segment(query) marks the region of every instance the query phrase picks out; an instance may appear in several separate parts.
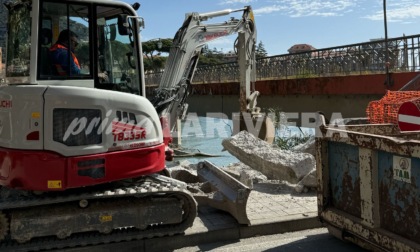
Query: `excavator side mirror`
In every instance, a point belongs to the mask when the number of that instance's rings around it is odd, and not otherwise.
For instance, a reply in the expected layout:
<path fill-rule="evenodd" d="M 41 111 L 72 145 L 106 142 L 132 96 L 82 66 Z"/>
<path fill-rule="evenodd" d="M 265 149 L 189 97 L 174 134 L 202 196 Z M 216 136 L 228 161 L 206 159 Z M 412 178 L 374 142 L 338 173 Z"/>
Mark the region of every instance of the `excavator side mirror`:
<path fill-rule="evenodd" d="M 123 36 L 131 34 L 129 25 L 128 16 L 129 15 L 127 15 L 122 14 L 118 16 L 118 30 L 119 34 Z"/>

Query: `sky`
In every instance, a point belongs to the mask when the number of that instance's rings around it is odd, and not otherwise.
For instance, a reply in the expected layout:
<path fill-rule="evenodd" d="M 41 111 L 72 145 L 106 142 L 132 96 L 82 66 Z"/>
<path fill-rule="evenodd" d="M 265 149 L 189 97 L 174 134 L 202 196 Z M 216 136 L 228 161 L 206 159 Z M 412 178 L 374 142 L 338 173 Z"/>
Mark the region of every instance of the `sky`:
<path fill-rule="evenodd" d="M 257 43 L 262 42 L 269 56 L 289 53 L 288 49 L 296 44 L 308 44 L 318 49 L 368 42 L 372 39 L 385 39 L 385 31 L 383 6 L 384 0 L 145 0 L 139 2 L 141 6 L 137 13 L 145 19 L 145 29 L 141 32 L 143 41 L 159 38 L 173 38 L 176 32 L 183 23 L 186 13 L 195 12 L 201 13 L 229 9 L 239 9 L 250 5 L 254 11 L 257 33 Z M 388 38 L 394 38 L 404 36 L 420 34 L 420 0 L 386 0 L 387 28 Z M 229 36 L 208 44 L 210 49 L 216 48 L 225 52 L 233 50 L 233 44 L 236 36 Z M 211 24 L 226 20 L 233 16 L 239 18 L 242 13 L 237 13 L 213 20 L 206 21 Z M 130 4 L 136 2 L 131 0 L 122 0 Z"/>

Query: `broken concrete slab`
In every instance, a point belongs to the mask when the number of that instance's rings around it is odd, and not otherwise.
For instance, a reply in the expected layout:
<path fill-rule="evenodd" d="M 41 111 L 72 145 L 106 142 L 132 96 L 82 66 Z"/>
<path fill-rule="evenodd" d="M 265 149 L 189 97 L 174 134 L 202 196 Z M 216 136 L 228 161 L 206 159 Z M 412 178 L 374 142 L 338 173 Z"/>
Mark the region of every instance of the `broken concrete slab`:
<path fill-rule="evenodd" d="M 182 181 L 188 184 L 187 189 L 191 192 L 199 207 L 208 206 L 228 212 L 237 220 L 239 224 L 245 224 L 249 225 L 250 223 L 246 213 L 246 205 L 251 189 L 244 184 L 234 178 L 218 167 L 206 160 L 195 165 L 190 165 L 189 162 L 185 163 L 186 167 L 172 163 L 171 167 L 167 167 L 167 174 L 174 179 Z"/>
<path fill-rule="evenodd" d="M 222 145 L 228 152 L 253 169 L 262 172 L 269 179 L 284 180 L 296 184 L 311 171 L 315 168 L 315 159 L 313 155 L 305 153 L 299 153 L 278 148 L 274 148 L 266 142 L 257 138 L 244 130 L 235 135 L 222 141 Z"/>
<path fill-rule="evenodd" d="M 231 164 L 225 167 L 224 166 L 224 171 L 235 177 L 237 179 L 242 183 L 246 185 L 252 189 L 253 188 L 253 184 L 260 183 L 266 181 L 267 181 L 267 177 L 259 171 L 253 169 L 247 165 L 243 163 L 240 162 L 238 163 Z"/>
<path fill-rule="evenodd" d="M 251 169 L 245 169 L 240 172 L 240 176 L 239 181 L 243 183 L 252 189 L 254 184 L 262 182 L 267 181 L 267 177 L 265 175 L 258 171 Z"/>
<path fill-rule="evenodd" d="M 292 150 L 296 152 L 299 152 L 308 153 L 314 156 L 315 156 L 315 137 L 310 137 L 306 142 L 293 147 Z"/>
<path fill-rule="evenodd" d="M 316 170 L 317 169 L 314 169 L 308 174 L 296 185 L 295 190 L 300 193 L 309 191 L 310 189 L 314 189 L 317 187 Z"/>

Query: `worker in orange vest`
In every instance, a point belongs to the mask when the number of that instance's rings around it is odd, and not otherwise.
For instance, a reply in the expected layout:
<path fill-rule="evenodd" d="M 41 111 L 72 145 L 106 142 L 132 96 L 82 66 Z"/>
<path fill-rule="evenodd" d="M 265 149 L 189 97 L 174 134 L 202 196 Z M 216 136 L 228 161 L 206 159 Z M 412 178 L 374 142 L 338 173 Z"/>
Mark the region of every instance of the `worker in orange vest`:
<path fill-rule="evenodd" d="M 71 75 L 75 75 L 80 74 L 80 69 L 81 71 L 80 65 L 76 56 L 74 53 L 74 49 L 76 48 L 79 43 L 77 34 L 70 30 L 67 29 L 60 32 L 57 42 L 49 49 L 53 66 L 57 74 L 61 76 L 66 76 L 69 71 Z M 69 58 L 69 48 L 71 55 Z"/>

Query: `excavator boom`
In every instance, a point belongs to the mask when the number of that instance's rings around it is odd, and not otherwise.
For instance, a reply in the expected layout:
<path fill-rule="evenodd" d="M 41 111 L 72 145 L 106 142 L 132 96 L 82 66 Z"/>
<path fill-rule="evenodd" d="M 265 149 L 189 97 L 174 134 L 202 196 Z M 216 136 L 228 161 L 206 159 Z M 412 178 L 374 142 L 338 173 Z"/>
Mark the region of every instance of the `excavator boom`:
<path fill-rule="evenodd" d="M 238 34 L 238 38 L 236 46 L 239 58 L 238 61 L 245 66 L 240 68 L 240 76 L 247 85 L 246 95 L 250 95 L 250 84 L 256 81 L 255 57 L 255 49 L 257 33 L 252 9 L 249 5 L 243 8 L 235 10 L 225 10 L 206 13 L 188 13 L 183 24 L 178 30 L 174 38 L 167 62 L 164 69 L 160 83 L 151 100 L 161 117 L 165 117 L 169 123 L 170 131 L 174 130 L 177 119 L 181 119 L 186 113 L 188 106 L 186 102 L 190 89 L 197 63 L 203 47 L 208 43 L 223 37 Z M 205 23 L 212 18 L 229 15 L 236 12 L 242 12 L 242 17 L 238 19 L 233 18 L 221 23 Z M 240 34 L 244 34 L 247 38 L 244 40 L 238 39 Z"/>

